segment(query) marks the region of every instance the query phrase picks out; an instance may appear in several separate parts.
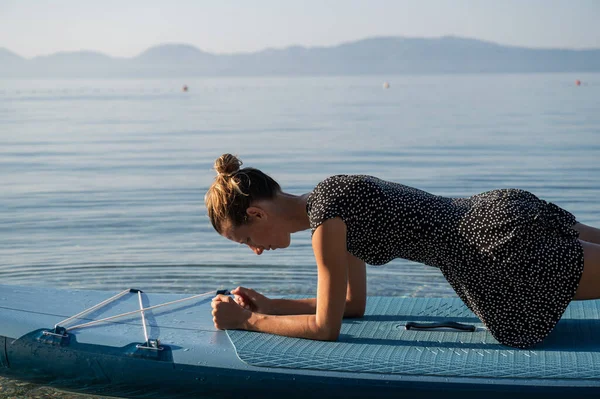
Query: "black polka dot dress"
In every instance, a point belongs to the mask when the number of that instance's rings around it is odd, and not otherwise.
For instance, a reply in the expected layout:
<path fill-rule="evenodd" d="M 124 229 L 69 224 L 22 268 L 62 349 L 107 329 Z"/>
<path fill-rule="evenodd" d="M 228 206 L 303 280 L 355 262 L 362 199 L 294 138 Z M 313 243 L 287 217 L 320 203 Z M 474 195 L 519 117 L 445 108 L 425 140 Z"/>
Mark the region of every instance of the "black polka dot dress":
<path fill-rule="evenodd" d="M 327 219 L 340 217 L 347 225 L 347 250 L 370 265 L 382 265 L 396 258 L 402 258 L 438 267 L 460 298 L 482 321 L 497 340 L 506 345 L 521 348 L 529 347 L 540 342 L 551 332 L 576 292 L 583 269 L 583 249 L 578 239 L 578 232 L 571 227 L 577 222 L 572 214 L 551 203 L 541 200 L 529 192 L 517 189 L 503 189 L 486 192 L 467 198 L 445 198 L 403 185 L 364 175 L 338 175 L 326 179 L 317 185 L 306 201 L 312 232 Z"/>

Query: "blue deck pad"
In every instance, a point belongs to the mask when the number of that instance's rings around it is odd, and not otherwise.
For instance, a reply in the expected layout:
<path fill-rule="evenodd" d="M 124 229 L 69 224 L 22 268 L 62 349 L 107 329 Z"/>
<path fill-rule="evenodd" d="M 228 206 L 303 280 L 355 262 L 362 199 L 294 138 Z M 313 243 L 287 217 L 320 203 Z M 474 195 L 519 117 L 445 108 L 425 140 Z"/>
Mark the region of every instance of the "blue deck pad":
<path fill-rule="evenodd" d="M 520 350 L 501 345 L 486 331 L 469 332 L 405 330 L 404 326 L 408 321 L 425 322 L 436 322 L 449 320 L 482 326 L 478 318 L 457 298 L 423 298 L 369 297 L 365 316 L 360 319 L 346 319 L 342 325 L 341 336 L 337 342 L 326 342 L 284 337 L 269 334 L 234 330 L 227 331 L 240 359 L 253 366 L 395 374 L 431 376 L 538 379 L 577 379 L 600 380 L 600 301 L 572 302 L 563 317 L 549 337 L 541 344 L 529 350 Z"/>

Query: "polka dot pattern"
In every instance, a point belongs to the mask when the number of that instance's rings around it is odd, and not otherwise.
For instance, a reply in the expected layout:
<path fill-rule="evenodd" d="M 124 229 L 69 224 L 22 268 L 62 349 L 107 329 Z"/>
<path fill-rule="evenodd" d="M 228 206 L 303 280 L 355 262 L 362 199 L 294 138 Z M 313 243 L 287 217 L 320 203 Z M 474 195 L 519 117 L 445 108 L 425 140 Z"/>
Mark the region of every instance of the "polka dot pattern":
<path fill-rule="evenodd" d="M 370 265 L 382 265 L 396 258 L 402 258 L 439 268 L 459 297 L 482 321 L 499 342 L 513 347 L 526 348 L 541 342 L 553 329 L 576 292 L 583 269 L 583 250 L 578 238 L 578 232 L 571 227 L 577 222 L 571 213 L 524 190 L 514 189 L 493 190 L 466 198 L 450 198 L 433 195 L 422 190 L 364 175 L 338 175 L 327 178 L 317 185 L 307 199 L 307 210 L 312 232 L 327 219 L 340 217 L 347 225 L 347 250 Z"/>

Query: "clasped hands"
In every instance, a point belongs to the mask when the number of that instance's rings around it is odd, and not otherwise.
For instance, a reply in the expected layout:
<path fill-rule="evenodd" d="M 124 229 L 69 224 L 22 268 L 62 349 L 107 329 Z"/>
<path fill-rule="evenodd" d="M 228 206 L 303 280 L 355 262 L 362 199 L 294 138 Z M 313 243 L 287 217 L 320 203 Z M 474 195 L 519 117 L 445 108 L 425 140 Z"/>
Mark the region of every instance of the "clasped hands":
<path fill-rule="evenodd" d="M 212 309 L 213 323 L 217 329 L 248 329 L 247 323 L 253 312 L 265 313 L 269 314 L 269 309 L 270 299 L 251 289 L 243 287 L 238 287 L 230 292 L 234 297 L 223 295 L 218 295 L 213 298 L 211 305 Z"/>

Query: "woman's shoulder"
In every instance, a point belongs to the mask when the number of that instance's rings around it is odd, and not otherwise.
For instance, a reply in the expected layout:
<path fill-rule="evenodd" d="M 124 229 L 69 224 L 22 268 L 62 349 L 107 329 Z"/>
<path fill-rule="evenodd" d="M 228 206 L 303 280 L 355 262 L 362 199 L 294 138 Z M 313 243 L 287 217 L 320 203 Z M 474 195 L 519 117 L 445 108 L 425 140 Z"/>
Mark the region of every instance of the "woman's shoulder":
<path fill-rule="evenodd" d="M 380 195 L 383 181 L 375 177 L 366 175 L 335 175 L 322 180 L 309 195 L 307 202 L 307 211 L 310 221 L 311 228 L 313 232 L 323 221 L 336 217 L 340 217 L 346 224 L 350 220 L 351 216 L 356 214 L 357 209 L 363 211 L 369 207 L 369 198 L 374 198 Z"/>
<path fill-rule="evenodd" d="M 334 175 L 326 178 L 317 184 L 309 196 L 309 202 L 335 202 L 338 200 L 362 193 L 369 189 L 377 187 L 378 178 L 367 175 Z"/>

